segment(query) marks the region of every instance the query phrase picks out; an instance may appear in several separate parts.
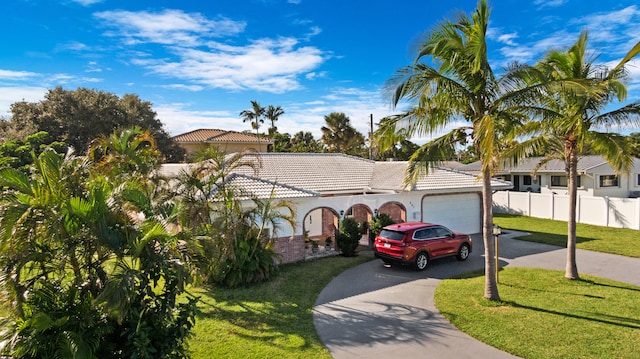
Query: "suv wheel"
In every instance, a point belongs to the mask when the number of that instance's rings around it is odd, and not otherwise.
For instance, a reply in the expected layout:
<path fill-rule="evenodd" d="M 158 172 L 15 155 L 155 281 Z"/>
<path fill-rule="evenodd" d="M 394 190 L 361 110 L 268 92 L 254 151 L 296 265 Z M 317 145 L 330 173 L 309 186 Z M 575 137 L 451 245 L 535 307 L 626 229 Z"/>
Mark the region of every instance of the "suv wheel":
<path fill-rule="evenodd" d="M 459 261 L 463 261 L 467 259 L 469 257 L 470 251 L 469 246 L 466 244 L 462 244 L 459 249 L 458 251 L 457 258 Z"/>
<path fill-rule="evenodd" d="M 427 253 L 423 252 L 421 252 L 416 255 L 414 265 L 415 269 L 419 271 L 424 270 L 427 266 L 429 260 L 428 257 Z"/>

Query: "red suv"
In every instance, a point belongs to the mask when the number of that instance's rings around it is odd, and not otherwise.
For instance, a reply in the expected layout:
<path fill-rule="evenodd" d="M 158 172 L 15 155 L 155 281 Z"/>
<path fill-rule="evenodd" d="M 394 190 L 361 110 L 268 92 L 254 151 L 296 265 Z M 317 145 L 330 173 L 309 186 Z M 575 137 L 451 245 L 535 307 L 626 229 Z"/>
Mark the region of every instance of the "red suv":
<path fill-rule="evenodd" d="M 424 270 L 431 259 L 445 256 L 456 255 L 459 260 L 466 260 L 472 250 L 472 241 L 469 235 L 454 232 L 441 225 L 418 222 L 408 222 L 391 225 L 384 227 L 375 239 L 375 256 L 387 263 L 411 264 L 417 270 Z"/>

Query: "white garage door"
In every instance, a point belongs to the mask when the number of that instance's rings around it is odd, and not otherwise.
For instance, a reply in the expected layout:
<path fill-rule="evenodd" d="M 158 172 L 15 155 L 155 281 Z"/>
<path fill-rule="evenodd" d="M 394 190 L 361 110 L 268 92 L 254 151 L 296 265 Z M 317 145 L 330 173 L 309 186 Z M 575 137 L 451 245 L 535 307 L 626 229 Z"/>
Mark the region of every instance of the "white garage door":
<path fill-rule="evenodd" d="M 462 194 L 438 195 L 424 197 L 422 206 L 423 210 L 423 216 L 422 221 L 427 222 L 441 224 L 455 231 L 463 232 L 468 234 L 481 233 L 481 196 L 477 193 Z"/>

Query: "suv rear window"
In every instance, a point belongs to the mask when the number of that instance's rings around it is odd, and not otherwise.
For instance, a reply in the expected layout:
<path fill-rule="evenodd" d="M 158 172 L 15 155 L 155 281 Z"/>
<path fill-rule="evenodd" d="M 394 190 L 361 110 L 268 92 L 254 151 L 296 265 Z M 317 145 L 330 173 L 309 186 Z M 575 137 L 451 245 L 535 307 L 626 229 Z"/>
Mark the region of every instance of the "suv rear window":
<path fill-rule="evenodd" d="M 400 241 L 404 238 L 405 234 L 404 232 L 401 232 L 383 229 L 380 233 L 379 237 L 387 239 Z"/>

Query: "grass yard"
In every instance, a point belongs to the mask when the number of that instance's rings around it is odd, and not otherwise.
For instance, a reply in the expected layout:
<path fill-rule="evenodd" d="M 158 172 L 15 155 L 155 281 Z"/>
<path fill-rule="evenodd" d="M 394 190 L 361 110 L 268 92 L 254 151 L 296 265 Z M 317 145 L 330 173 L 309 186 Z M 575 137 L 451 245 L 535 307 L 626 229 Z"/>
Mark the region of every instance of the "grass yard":
<path fill-rule="evenodd" d="M 578 223 L 576 228 L 577 248 L 632 257 L 640 258 L 640 231 L 632 229 L 611 228 Z M 494 223 L 505 229 L 511 229 L 520 231 L 531 232 L 530 236 L 522 237 L 518 239 L 561 246 L 566 248 L 567 230 L 567 222 L 532 217 L 502 214 L 494 214 Z"/>
<path fill-rule="evenodd" d="M 332 358 L 318 337 L 313 322 L 313 305 L 321 290 L 336 276 L 348 268 L 372 259 L 362 256 L 349 258 L 341 257 L 330 257 L 304 263 L 284 265 L 277 276 L 271 280 L 262 284 L 238 289 L 214 288 L 210 290 L 200 288 L 192 292 L 201 296 L 200 308 L 202 313 L 197 319 L 197 323 L 189 342 L 193 359 L 226 358 Z"/>
<path fill-rule="evenodd" d="M 605 279 L 583 275 L 581 280 L 572 281 L 563 278 L 563 272 L 528 268 L 506 268 L 500 272 L 499 290 L 502 302 L 491 302 L 483 299 L 484 279 L 482 272 L 469 273 L 461 279 L 443 280 L 436 290 L 435 297 L 436 306 L 449 321 L 464 332 L 492 346 L 527 359 L 544 358 L 636 358 L 640 357 L 637 345 L 640 341 L 640 287 Z"/>

